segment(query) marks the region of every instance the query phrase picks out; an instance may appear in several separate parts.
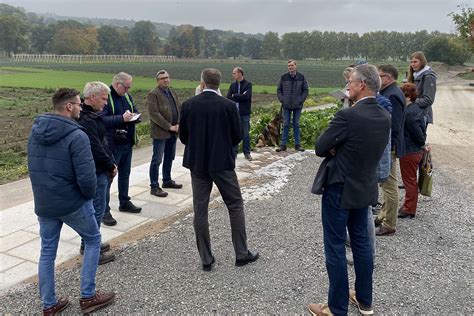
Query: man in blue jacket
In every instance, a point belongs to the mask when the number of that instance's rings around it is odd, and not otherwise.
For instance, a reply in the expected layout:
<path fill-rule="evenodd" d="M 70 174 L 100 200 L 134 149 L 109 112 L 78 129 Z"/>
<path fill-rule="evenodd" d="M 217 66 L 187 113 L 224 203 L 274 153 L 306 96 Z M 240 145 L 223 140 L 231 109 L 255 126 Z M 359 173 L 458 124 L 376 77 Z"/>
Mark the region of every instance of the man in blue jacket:
<path fill-rule="evenodd" d="M 252 97 L 252 83 L 248 81 L 244 78 L 244 73 L 242 67 L 235 67 L 232 72 L 232 76 L 236 82 L 231 83 L 227 94 L 227 98 L 235 102 L 239 110 L 240 118 L 243 131 L 243 152 L 246 159 L 250 161 L 252 160 L 250 153 L 250 138 L 249 134 L 250 128 L 251 101 Z M 237 153 L 238 151 L 238 145 L 237 147 Z"/>
<path fill-rule="evenodd" d="M 284 120 L 283 133 L 280 146 L 276 151 L 286 151 L 290 124 L 290 119 L 293 112 L 293 117 L 292 121 L 294 137 L 295 149 L 298 151 L 304 151 L 300 144 L 300 132 L 299 125 L 300 117 L 303 105 L 308 95 L 309 87 L 308 89 L 308 84 L 303 74 L 297 71 L 296 61 L 290 59 L 288 62 L 288 73 L 282 74 L 277 90 L 277 95 L 282 107 L 282 112 Z"/>
<path fill-rule="evenodd" d="M 132 149 L 136 142 L 136 134 L 135 125 L 138 121 L 133 119 L 135 113 L 139 113 L 131 96 L 128 92 L 132 85 L 132 76 L 123 72 L 121 72 L 114 76 L 112 85 L 110 87 L 111 92 L 108 97 L 108 102 L 102 113 L 103 118 L 107 128 L 107 141 L 112 152 L 118 168 L 118 185 L 119 211 L 134 213 L 139 213 L 142 208 L 136 206 L 131 202 L 128 194 L 129 188 L 129 180 L 131 169 L 132 153 Z M 106 211 L 102 220 L 105 225 L 113 226 L 117 223 L 110 213 L 109 199 L 110 201 L 110 186 L 110 182 L 107 198 Z"/>
<path fill-rule="evenodd" d="M 85 245 L 82 269 L 80 306 L 83 313 L 89 313 L 109 304 L 114 300 L 115 293 L 100 293 L 95 290 L 95 277 L 99 259 L 101 238 L 95 216 L 92 202 L 96 189 L 96 179 L 95 168 L 89 140 L 83 129 L 76 121 L 79 117 L 81 109 L 80 104 L 79 92 L 72 89 L 63 88 L 56 91 L 52 99 L 55 112 L 38 116 L 34 122 L 28 144 L 28 167 L 34 196 L 35 210 L 39 222 L 41 242 L 41 251 L 38 272 L 40 295 L 43 302 L 43 315 L 53 315 L 65 309 L 69 304 L 68 299 L 57 299 L 55 294 L 54 273 L 55 260 L 62 226 L 64 222 L 77 232 L 84 241 Z"/>

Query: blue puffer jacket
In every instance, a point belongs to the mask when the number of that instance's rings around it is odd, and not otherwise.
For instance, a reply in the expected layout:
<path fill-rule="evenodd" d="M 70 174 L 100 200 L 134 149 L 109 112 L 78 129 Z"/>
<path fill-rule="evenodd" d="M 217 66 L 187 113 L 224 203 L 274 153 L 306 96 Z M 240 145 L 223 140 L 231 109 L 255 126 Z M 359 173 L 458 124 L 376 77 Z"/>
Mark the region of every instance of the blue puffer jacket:
<path fill-rule="evenodd" d="M 389 134 L 389 140 L 387 145 L 385 148 L 381 158 L 377 167 L 377 178 L 379 183 L 385 182 L 388 178 L 390 174 L 391 166 L 391 139 Z M 379 93 L 376 95 L 376 99 L 380 106 L 387 110 L 391 115 L 392 111 L 392 105 L 389 99 L 385 97 Z"/>
<path fill-rule="evenodd" d="M 93 199 L 96 188 L 96 180 L 95 167 L 90 145 L 89 139 L 79 124 L 73 120 L 56 114 L 45 114 L 37 117 L 33 125 L 28 144 L 28 167 L 33 190 L 36 215 L 43 217 L 54 218 L 67 215 L 76 211 L 88 200 Z"/>

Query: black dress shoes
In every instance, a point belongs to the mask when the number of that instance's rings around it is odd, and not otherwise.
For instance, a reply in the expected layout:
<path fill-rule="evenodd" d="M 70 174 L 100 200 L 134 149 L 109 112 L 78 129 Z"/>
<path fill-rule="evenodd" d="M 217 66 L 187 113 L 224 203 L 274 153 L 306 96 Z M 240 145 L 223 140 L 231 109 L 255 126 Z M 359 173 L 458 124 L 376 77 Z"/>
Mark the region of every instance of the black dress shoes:
<path fill-rule="evenodd" d="M 212 266 L 215 262 L 215 258 L 213 257 L 212 256 L 212 260 L 210 264 L 203 264 L 203 271 L 209 272 L 212 271 Z"/>
<path fill-rule="evenodd" d="M 164 191 L 159 187 L 155 188 L 153 188 L 150 190 L 150 194 L 158 197 L 167 197 L 168 195 L 168 193 Z"/>
<path fill-rule="evenodd" d="M 249 263 L 254 262 L 259 258 L 259 253 L 253 253 L 249 251 L 248 250 L 248 254 L 246 258 L 242 259 L 237 259 L 235 263 L 235 266 L 239 266 L 238 267 L 246 265 Z"/>
<path fill-rule="evenodd" d="M 115 220 L 110 212 L 110 208 L 109 210 L 105 212 L 103 217 L 102 219 L 102 223 L 105 225 L 109 226 L 113 226 L 117 224 L 117 221 Z"/>
<path fill-rule="evenodd" d="M 162 187 L 165 188 L 177 189 L 181 189 L 183 186 L 182 184 L 179 184 L 174 181 L 175 180 L 169 180 L 171 181 L 163 182 L 163 183 Z"/>
<path fill-rule="evenodd" d="M 119 211 L 123 212 L 136 213 L 140 213 L 142 209 L 141 207 L 138 207 L 134 205 L 131 201 L 126 201 L 126 202 L 121 205 L 120 204 Z"/>
<path fill-rule="evenodd" d="M 415 214 L 411 214 L 407 213 L 401 209 L 400 209 L 398 213 L 398 218 L 408 218 L 406 217 L 413 219 L 415 216 Z"/>

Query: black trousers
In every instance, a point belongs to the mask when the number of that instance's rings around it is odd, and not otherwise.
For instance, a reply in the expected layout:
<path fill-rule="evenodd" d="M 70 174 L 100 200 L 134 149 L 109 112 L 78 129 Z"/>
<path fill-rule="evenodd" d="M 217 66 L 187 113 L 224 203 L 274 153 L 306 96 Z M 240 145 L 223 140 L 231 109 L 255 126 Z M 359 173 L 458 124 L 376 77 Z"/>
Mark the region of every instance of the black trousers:
<path fill-rule="evenodd" d="M 228 209 L 230 220 L 233 246 L 235 251 L 236 259 L 246 259 L 248 252 L 245 224 L 245 217 L 242 196 L 236 174 L 234 170 L 223 171 L 207 173 L 191 171 L 192 186 L 193 194 L 194 220 L 194 226 L 198 250 L 203 264 L 210 264 L 213 258 L 209 233 L 208 210 L 208 206 L 213 183 L 215 183 Z"/>

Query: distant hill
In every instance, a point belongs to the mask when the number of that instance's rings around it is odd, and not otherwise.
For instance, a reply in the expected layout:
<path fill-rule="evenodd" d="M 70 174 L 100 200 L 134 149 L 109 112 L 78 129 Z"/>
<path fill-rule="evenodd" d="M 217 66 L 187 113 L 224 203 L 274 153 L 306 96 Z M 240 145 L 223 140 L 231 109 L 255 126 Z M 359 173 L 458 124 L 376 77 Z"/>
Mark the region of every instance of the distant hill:
<path fill-rule="evenodd" d="M 43 17 L 46 23 L 53 23 L 58 21 L 67 20 L 74 20 L 84 24 L 88 24 L 96 26 L 100 26 L 105 25 L 117 27 L 125 27 L 132 28 L 137 21 L 133 20 L 117 19 L 97 18 L 75 17 L 61 16 L 53 14 L 48 13 L 44 14 L 37 14 L 38 16 Z M 167 38 L 169 32 L 173 25 L 165 23 L 152 22 L 155 26 L 160 37 Z"/>

